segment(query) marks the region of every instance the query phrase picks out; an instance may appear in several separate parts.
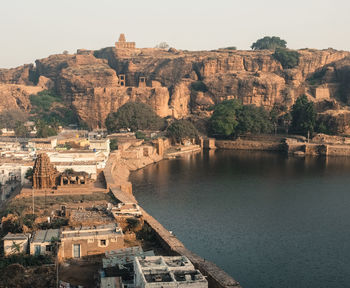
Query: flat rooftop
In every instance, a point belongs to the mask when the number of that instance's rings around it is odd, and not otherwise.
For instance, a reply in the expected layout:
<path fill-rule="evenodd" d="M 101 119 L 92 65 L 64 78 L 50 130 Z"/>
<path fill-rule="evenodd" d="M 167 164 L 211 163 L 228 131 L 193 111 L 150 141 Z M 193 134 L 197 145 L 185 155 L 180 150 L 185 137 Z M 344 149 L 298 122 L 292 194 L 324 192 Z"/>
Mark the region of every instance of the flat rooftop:
<path fill-rule="evenodd" d="M 13 234 L 14 233 L 8 233 L 4 238 L 3 236 L 3 240 L 27 240 L 30 235 L 30 234 L 17 233 Z"/>
<path fill-rule="evenodd" d="M 90 226 L 86 226 L 72 227 L 61 231 L 61 239 L 67 238 L 80 237 L 88 237 L 99 236 L 115 234 L 122 235 L 122 230 L 115 224 L 105 224 L 107 225 Z"/>
<path fill-rule="evenodd" d="M 34 243 L 42 243 L 49 242 L 53 239 L 51 238 L 59 238 L 60 230 L 58 229 L 49 229 L 47 230 L 40 230 L 36 231 L 33 238 L 31 242 Z"/>

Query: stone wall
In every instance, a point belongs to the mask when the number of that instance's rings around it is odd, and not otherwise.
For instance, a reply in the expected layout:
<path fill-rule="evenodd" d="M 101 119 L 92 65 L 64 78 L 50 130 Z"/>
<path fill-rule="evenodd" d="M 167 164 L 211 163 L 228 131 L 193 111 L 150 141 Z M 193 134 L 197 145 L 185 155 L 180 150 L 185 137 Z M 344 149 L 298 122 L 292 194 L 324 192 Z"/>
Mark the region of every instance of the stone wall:
<path fill-rule="evenodd" d="M 215 144 L 217 148 L 221 149 L 236 150 L 248 150 L 267 151 L 282 151 L 282 149 L 280 143 L 276 142 L 263 141 L 259 141 L 241 140 L 239 139 L 234 141 L 224 140 L 216 140 Z"/>

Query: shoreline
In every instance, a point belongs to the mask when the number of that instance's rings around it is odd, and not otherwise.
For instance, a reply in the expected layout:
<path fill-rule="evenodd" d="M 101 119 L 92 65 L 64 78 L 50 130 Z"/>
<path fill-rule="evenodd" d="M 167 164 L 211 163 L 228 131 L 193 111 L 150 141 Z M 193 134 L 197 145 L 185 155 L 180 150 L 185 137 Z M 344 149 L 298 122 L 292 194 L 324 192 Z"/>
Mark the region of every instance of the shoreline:
<path fill-rule="evenodd" d="M 163 247 L 171 254 L 178 255 L 185 255 L 201 273 L 207 277 L 210 288 L 218 288 L 241 287 L 239 283 L 215 264 L 200 257 L 186 248 L 183 243 L 168 231 L 161 223 L 140 207 L 142 211 L 144 221 L 155 234 Z M 122 151 L 118 150 L 111 153 L 106 166 L 104 170 L 107 188 L 114 196 L 117 200 L 124 202 L 138 203 L 132 192 L 132 184 L 129 180 L 130 172 L 143 168 L 151 164 L 167 159 L 164 157 L 155 153 L 148 156 L 144 156 L 139 159 L 122 159 Z M 188 153 L 192 153 L 190 150 Z"/>

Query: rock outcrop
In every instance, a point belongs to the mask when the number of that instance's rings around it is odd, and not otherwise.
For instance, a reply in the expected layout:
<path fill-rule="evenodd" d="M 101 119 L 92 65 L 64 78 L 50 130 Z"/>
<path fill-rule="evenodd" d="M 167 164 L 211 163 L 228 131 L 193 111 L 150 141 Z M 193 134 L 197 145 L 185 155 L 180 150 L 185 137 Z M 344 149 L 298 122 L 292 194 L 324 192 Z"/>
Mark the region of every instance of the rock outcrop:
<path fill-rule="evenodd" d="M 26 110 L 30 107 L 29 94 L 45 89 L 55 89 L 72 109 L 77 112 L 79 117 L 91 127 L 103 127 L 105 119 L 109 113 L 117 110 L 120 106 L 129 101 L 139 101 L 149 104 L 161 117 L 170 116 L 178 118 L 188 117 L 192 114 L 209 116 L 208 107 L 228 99 L 241 99 L 244 104 L 253 104 L 270 108 L 275 104 L 292 105 L 298 96 L 305 94 L 315 102 L 330 101 L 343 101 L 347 106 L 350 102 L 350 67 L 350 52 L 330 50 L 313 50 L 307 49 L 299 50 L 300 58 L 299 65 L 292 69 L 283 69 L 282 65 L 274 58 L 271 51 L 240 51 L 224 50 L 193 52 L 181 51 L 174 49 L 165 50 L 159 49 L 118 49 L 111 47 L 95 51 L 80 49 L 75 55 L 63 54 L 50 56 L 36 61 L 36 65 L 26 65 L 12 69 L 0 69 L 0 96 L 7 104 L 0 107 L 18 108 Z M 12 85 L 23 85 L 18 87 Z"/>

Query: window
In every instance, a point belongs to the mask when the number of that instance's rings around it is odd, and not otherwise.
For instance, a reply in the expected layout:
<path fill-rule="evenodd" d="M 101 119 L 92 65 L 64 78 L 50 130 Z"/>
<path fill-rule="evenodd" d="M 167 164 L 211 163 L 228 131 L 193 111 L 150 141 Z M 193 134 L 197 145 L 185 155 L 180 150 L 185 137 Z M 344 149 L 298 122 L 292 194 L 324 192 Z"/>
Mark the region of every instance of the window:
<path fill-rule="evenodd" d="M 48 252 L 52 251 L 53 246 L 51 245 L 46 245 L 46 252 Z"/>
<path fill-rule="evenodd" d="M 104 240 L 100 240 L 100 245 L 102 246 L 106 246 L 107 244 L 106 245 L 106 240 L 102 239 Z"/>

